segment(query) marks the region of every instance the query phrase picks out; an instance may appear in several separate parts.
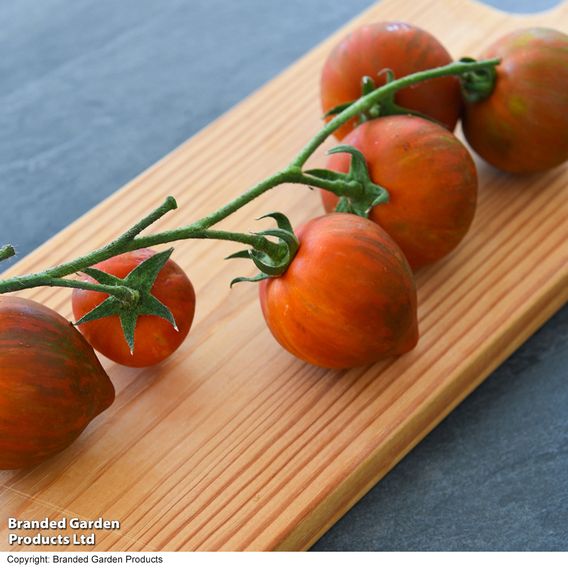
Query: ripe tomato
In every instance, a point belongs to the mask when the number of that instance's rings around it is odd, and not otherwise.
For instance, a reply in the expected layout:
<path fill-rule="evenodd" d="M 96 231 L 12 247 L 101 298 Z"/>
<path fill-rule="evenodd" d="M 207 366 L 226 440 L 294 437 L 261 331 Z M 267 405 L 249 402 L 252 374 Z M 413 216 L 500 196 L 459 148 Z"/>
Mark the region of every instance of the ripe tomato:
<path fill-rule="evenodd" d="M 475 213 L 477 190 L 477 177 L 475 165 L 465 146 L 450 132 L 438 125 L 422 118 L 406 116 L 390 116 L 362 123 L 343 142 L 360 150 L 366 158 L 371 179 L 388 190 L 390 194 L 390 202 L 376 206 L 371 212 L 370 219 L 381 225 L 400 247 L 414 269 L 437 261 L 452 251 L 464 237 L 469 228 Z M 333 154 L 329 159 L 327 166 L 331 170 L 348 172 L 351 157 L 347 154 Z M 339 199 L 330 192 L 321 191 L 322 198 L 326 211 L 333 211 Z"/>
<path fill-rule="evenodd" d="M 334 213 L 311 220 L 296 231 L 301 245 L 289 268 L 282 276 L 263 280 L 260 285 L 260 300 L 265 319 L 276 340 L 293 355 L 309 363 L 327 368 L 348 368 L 371 364 L 382 358 L 407 352 L 415 346 L 418 338 L 415 286 L 412 273 L 400 249 L 380 227 L 367 219 L 344 213 Z"/>
<path fill-rule="evenodd" d="M 382 22 L 358 28 L 341 41 L 328 56 L 323 69 L 321 79 L 321 100 L 324 113 L 343 103 L 357 99 L 361 96 L 361 81 L 363 76 L 370 76 L 379 87 L 386 81 L 384 74 L 379 76 L 380 72 L 387 68 L 393 71 L 396 79 L 420 71 L 445 65 L 452 62 L 451 56 L 441 44 L 429 33 L 417 27 L 402 22 Z M 423 113 L 437 120 L 453 131 L 460 115 L 462 104 L 459 82 L 455 77 L 445 77 L 427 81 L 402 90 L 396 95 L 395 100 L 398 105 Z M 335 131 L 335 136 L 341 140 L 358 124 L 354 119 Z"/>
<path fill-rule="evenodd" d="M 0 469 L 14 469 L 32 466 L 45 460 L 69 446 L 80 434 L 92 419 L 111 405 L 114 399 L 114 388 L 91 347 L 76 329 L 56 312 L 33 301 L 12 296 L 1 296 L 0 301 Z"/>
<path fill-rule="evenodd" d="M 111 316 L 78 325 L 80 330 L 89 342 L 96 350 L 117 363 L 132 367 L 145 367 L 159 363 L 173 353 L 182 343 L 190 330 L 195 310 L 195 294 L 192 284 L 182 269 L 170 258 L 162 268 L 152 288 L 152 294 L 170 310 L 177 324 L 178 331 L 165 319 L 152 315 L 143 315 L 138 318 L 134 338 L 134 351 L 131 353 L 123 333 L 119 316 Z M 111 258 L 96 265 L 95 268 L 121 278 L 126 277 L 135 267 L 156 253 L 149 249 L 141 249 Z M 108 297 L 105 293 L 77 289 L 73 291 L 72 302 L 74 317 L 79 320 Z M 84 280 L 95 281 L 85 275 Z"/>
<path fill-rule="evenodd" d="M 497 74 L 494 90 L 488 98 L 479 102 L 466 104 L 463 122 L 463 130 L 467 140 L 474 150 L 489 163 L 502 170 L 513 173 L 530 173 L 546 170 L 559 165 L 568 159 L 568 36 L 558 31 L 542 28 L 532 28 L 513 32 L 500 39 L 482 54 L 482 58 L 500 57 L 502 61 L 496 70 Z"/>

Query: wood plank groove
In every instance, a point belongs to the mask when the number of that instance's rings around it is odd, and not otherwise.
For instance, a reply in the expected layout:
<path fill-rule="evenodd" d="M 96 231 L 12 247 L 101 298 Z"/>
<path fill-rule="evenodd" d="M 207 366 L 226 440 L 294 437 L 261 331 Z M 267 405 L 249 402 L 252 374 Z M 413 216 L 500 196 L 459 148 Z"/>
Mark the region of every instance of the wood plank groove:
<path fill-rule="evenodd" d="M 362 369 L 328 372 L 298 361 L 278 347 L 263 323 L 255 286 L 227 287 L 232 276 L 255 273 L 246 263 L 224 263 L 221 258 L 237 248 L 230 243 L 194 242 L 179 244 L 173 257 L 189 273 L 198 293 L 196 320 L 188 340 L 169 361 L 153 369 L 126 369 L 102 358 L 118 392 L 115 404 L 93 422 L 73 446 L 42 466 L 22 472 L 0 472 L 0 505 L 5 514 L 22 518 L 71 516 L 121 519 L 121 531 L 98 531 L 95 550 L 254 550 L 306 548 L 382 477 L 501 362 L 568 299 L 567 202 L 568 170 L 565 166 L 541 175 L 522 178 L 501 174 L 477 160 L 480 182 L 478 208 L 471 232 L 449 259 L 418 272 L 420 344 L 412 353 Z M 318 86 L 322 61 L 338 39 L 365 21 L 396 19 L 414 22 L 440 37 L 455 57 L 478 54 L 479 48 L 509 30 L 531 22 L 556 27 L 568 23 L 568 2 L 549 12 L 532 16 L 511 16 L 467 0 L 428 1 L 384 0 L 363 13 L 265 86 L 261 88 L 8 271 L 11 275 L 41 269 L 107 243 L 173 193 L 180 207 L 155 224 L 160 231 L 198 219 L 286 164 L 321 126 Z M 290 185 L 268 193 L 220 225 L 227 230 L 265 227 L 253 219 L 273 209 L 286 212 L 295 225 L 323 212 L 318 193 Z M 71 316 L 69 290 L 37 289 L 22 293 Z M 321 167 L 334 140 L 328 140 L 309 163 Z M 0 528 L 0 542 L 7 542 L 5 523 Z"/>
<path fill-rule="evenodd" d="M 503 262 L 511 261 L 514 257 L 514 253 L 519 250 L 519 246 L 522 241 L 522 236 L 515 240 L 511 239 L 504 243 L 500 243 L 484 257 L 480 258 L 480 262 L 476 265 L 473 265 L 470 271 L 464 274 L 462 278 L 452 286 L 448 283 L 447 295 L 443 298 L 420 317 L 421 322 L 426 321 L 428 314 L 434 314 L 438 312 L 447 313 L 447 310 L 454 310 L 464 298 L 470 297 L 473 294 L 470 288 L 469 293 L 463 292 L 464 283 L 478 285 L 484 282 L 489 285 L 493 284 L 500 279 L 491 276 L 499 266 L 503 266 Z M 555 231 L 560 235 L 560 245 L 565 237 L 565 232 L 561 227 L 557 227 Z M 545 203 L 550 211 L 554 211 L 553 203 Z M 528 224 L 532 221 L 539 227 L 538 222 L 529 218 L 526 223 Z M 449 305 L 444 305 L 450 297 L 454 302 Z M 513 262 L 510 269 L 514 269 L 515 265 Z M 553 234 L 546 232 L 545 237 Z M 479 269 L 485 267 L 485 272 Z M 492 278 L 488 283 L 486 278 Z M 478 293 L 485 293 L 481 289 Z M 524 251 L 519 254 L 524 256 Z M 503 248 L 507 244 L 511 246 Z M 488 259 L 492 259 L 488 264 Z M 477 300 L 476 296 L 472 299 Z M 541 254 L 540 250 L 537 254 Z"/>

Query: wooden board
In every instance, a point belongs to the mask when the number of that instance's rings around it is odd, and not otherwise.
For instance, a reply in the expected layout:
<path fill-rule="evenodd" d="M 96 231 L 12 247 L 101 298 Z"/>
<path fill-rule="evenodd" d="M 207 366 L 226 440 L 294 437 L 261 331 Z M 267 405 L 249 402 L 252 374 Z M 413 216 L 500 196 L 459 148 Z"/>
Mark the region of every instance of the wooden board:
<path fill-rule="evenodd" d="M 418 274 L 421 342 L 411 354 L 367 368 L 331 373 L 301 363 L 279 348 L 265 327 L 258 304 L 255 285 L 241 285 L 230 291 L 227 282 L 243 272 L 243 265 L 220 260 L 235 247 L 211 242 L 188 242 L 178 245 L 174 258 L 187 270 L 198 291 L 198 311 L 190 339 L 168 362 L 154 369 L 131 370 L 103 361 L 117 389 L 117 401 L 63 454 L 32 470 L 0 473 L 0 548 L 8 550 L 6 518 L 77 517 L 119 519 L 120 531 L 98 531 L 95 550 L 136 550 L 303 549 L 308 547 L 559 307 L 567 300 L 567 167 L 537 176 L 516 179 L 479 164 L 481 183 L 480 204 L 472 231 L 458 251 L 444 262 Z M 385 0 L 363 14 L 277 78 L 8 271 L 11 275 L 41 269 L 104 244 L 171 194 L 176 195 L 181 209 L 160 222 L 157 228 L 177 227 L 210 211 L 285 164 L 319 127 L 318 79 L 323 59 L 338 39 L 355 26 L 375 20 L 402 19 L 431 30 L 456 56 L 470 55 L 505 32 L 530 23 L 565 28 L 568 23 L 568 3 L 542 15 L 512 16 L 466 0 Z M 257 228 L 256 216 L 275 209 L 287 212 L 295 224 L 322 212 L 317 195 L 297 186 L 274 191 L 221 225 L 225 228 Z M 70 317 L 69 291 L 44 289 L 24 293 Z M 50 546 L 48 550 L 69 550 L 74 547 Z M 311 163 L 322 164 L 322 152 Z"/>

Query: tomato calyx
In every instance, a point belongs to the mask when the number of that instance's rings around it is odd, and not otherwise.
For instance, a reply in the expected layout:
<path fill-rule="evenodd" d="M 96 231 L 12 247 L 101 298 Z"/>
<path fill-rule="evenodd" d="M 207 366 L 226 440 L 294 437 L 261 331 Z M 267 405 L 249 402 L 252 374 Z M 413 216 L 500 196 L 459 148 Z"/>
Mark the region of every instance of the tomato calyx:
<path fill-rule="evenodd" d="M 396 90 L 383 98 L 380 103 L 376 103 L 363 112 L 359 113 L 357 123 L 358 125 L 373 119 L 386 116 L 399 115 L 411 115 L 420 117 L 434 122 L 443 126 L 443 124 L 434 118 L 418 111 L 400 105 L 395 102 Z M 378 89 L 375 80 L 369 76 L 363 76 L 361 80 L 361 96 L 365 97 Z M 353 100 L 341 104 L 329 110 L 323 117 L 324 119 L 342 112 L 358 101 Z M 395 79 L 394 71 L 387 68 L 379 72 L 377 76 L 386 75 L 386 84 L 392 83 Z"/>
<path fill-rule="evenodd" d="M 290 221 L 285 215 L 279 212 L 271 212 L 257 219 L 273 218 L 276 222 L 277 228 L 269 229 L 253 233 L 260 238 L 257 246 L 231 254 L 225 259 L 250 259 L 261 272 L 253 277 L 239 277 L 232 280 L 230 286 L 240 282 L 257 282 L 269 278 L 281 276 L 287 269 L 294 258 L 299 247 L 299 241 L 294 232 Z M 265 238 L 272 237 L 277 239 L 276 243 Z M 263 245 L 270 244 L 270 247 Z"/>
<path fill-rule="evenodd" d="M 377 103 L 367 110 L 367 111 L 359 113 L 359 118 L 358 122 L 359 124 L 373 118 L 379 118 L 381 106 Z M 369 76 L 364 76 L 361 80 L 361 88 L 362 96 L 365 96 L 377 89 L 376 85 L 373 79 Z M 323 115 L 324 119 L 341 113 L 357 101 L 357 99 L 343 103 L 332 108 Z"/>
<path fill-rule="evenodd" d="M 119 317 L 124 335 L 131 353 L 134 353 L 134 336 L 138 318 L 143 315 L 153 315 L 166 320 L 178 331 L 177 324 L 171 311 L 150 292 L 161 270 L 170 257 L 174 248 L 153 255 L 135 268 L 124 278 L 119 278 L 93 267 L 82 269 L 83 273 L 104 285 L 117 288 L 117 295 L 110 294 L 105 300 L 75 323 L 75 326 L 106 317 L 115 315 Z M 130 297 L 124 294 L 125 289 L 131 292 Z"/>
<path fill-rule="evenodd" d="M 477 103 L 489 97 L 494 90 L 497 76 L 495 67 L 480 68 L 482 69 L 470 70 L 459 76 L 463 98 L 469 103 Z M 468 57 L 460 58 L 460 62 L 469 63 L 476 63 L 475 59 Z"/>
<path fill-rule="evenodd" d="M 368 219 L 372 209 L 376 206 L 389 201 L 389 193 L 387 189 L 373 182 L 370 177 L 366 160 L 363 154 L 353 146 L 341 145 L 330 149 L 327 154 L 347 153 L 351 155 L 351 164 L 348 174 L 324 169 L 307 170 L 306 174 L 330 181 L 343 181 L 343 189 L 339 189 L 333 192 L 340 197 L 336 210 L 338 212 L 351 213 Z"/>

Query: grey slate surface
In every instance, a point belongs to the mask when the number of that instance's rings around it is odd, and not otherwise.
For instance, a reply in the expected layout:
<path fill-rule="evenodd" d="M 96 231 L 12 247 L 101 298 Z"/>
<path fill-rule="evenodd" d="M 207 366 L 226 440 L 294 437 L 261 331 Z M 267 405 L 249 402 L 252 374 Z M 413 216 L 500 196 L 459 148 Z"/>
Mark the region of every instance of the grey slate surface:
<path fill-rule="evenodd" d="M 13 242 L 21 256 L 32 250 L 305 53 L 349 19 L 371 4 L 371 0 L 242 0 L 236 3 L 229 0 L 0 0 L 0 243 Z M 313 547 L 317 550 L 566 550 L 568 518 L 568 309 L 562 310 L 501 367 Z M 554 6 L 555 0 L 494 0 L 490 3 L 506 11 L 529 12 Z"/>

